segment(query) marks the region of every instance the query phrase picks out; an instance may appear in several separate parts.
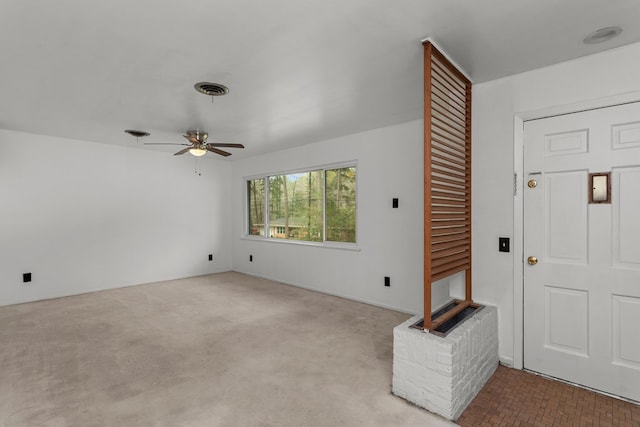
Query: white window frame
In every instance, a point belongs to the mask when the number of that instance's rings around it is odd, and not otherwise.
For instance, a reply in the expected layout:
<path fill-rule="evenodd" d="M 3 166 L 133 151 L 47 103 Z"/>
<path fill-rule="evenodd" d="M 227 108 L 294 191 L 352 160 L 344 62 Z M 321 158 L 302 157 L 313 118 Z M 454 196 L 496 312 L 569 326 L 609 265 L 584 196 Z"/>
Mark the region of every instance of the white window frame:
<path fill-rule="evenodd" d="M 274 172 L 248 176 L 243 176 L 243 222 L 241 235 L 241 239 L 246 240 L 265 242 L 280 244 L 289 244 L 351 250 L 360 250 L 358 245 L 359 237 L 359 219 L 360 213 L 358 200 L 359 196 L 359 183 L 358 162 L 355 160 L 342 162 L 325 164 Z M 268 235 L 269 224 L 268 220 L 269 216 L 269 177 L 283 175 L 312 172 L 322 170 L 323 184 L 323 242 L 314 242 L 290 239 L 272 238 Z M 346 168 L 351 167 L 356 168 L 356 198 L 355 202 L 356 206 L 356 218 L 355 243 L 326 241 L 326 171 L 336 169 Z M 252 235 L 248 234 L 249 215 L 248 196 L 248 182 L 257 179 L 265 179 L 264 223 L 265 235 Z"/>

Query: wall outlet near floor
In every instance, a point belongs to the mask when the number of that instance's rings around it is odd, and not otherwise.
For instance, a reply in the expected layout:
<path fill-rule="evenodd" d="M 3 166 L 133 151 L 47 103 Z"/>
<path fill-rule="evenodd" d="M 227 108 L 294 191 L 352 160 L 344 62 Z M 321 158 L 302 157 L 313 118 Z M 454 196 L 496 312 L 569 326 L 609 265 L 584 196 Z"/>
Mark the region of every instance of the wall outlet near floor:
<path fill-rule="evenodd" d="M 252 262 L 253 262 L 253 255 L 250 255 L 249 257 L 249 261 Z"/>
<path fill-rule="evenodd" d="M 390 278 L 389 276 L 385 276 L 384 279 L 384 286 L 386 287 L 390 287 Z"/>
<path fill-rule="evenodd" d="M 32 274 L 30 273 L 23 273 L 23 283 L 31 282 L 32 280 Z"/>
<path fill-rule="evenodd" d="M 213 254 L 209 254 L 208 256 L 208 260 L 211 261 L 213 261 Z"/>

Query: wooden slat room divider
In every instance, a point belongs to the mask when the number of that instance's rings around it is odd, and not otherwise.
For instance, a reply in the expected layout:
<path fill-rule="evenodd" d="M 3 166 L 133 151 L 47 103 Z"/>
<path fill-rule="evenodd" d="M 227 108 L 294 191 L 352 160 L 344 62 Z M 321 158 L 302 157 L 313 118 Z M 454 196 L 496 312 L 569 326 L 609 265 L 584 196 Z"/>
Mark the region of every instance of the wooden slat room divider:
<path fill-rule="evenodd" d="M 471 279 L 471 82 L 427 40 L 424 44 L 424 93 L 425 105 L 424 128 L 424 248 L 425 258 L 424 269 L 424 329 L 432 331 L 473 304 Z M 456 301 L 455 306 L 435 319 L 431 319 L 432 307 L 432 283 L 462 271 L 466 272 L 465 300 Z"/>

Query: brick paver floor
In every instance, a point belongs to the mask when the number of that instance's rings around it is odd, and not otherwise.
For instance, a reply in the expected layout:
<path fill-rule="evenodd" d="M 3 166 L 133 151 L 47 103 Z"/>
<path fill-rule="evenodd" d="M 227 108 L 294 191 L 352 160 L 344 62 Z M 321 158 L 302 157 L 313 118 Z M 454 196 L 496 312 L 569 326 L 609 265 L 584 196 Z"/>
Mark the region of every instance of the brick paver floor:
<path fill-rule="evenodd" d="M 527 426 L 600 426 L 640 427 L 640 406 L 526 372 L 499 366 L 495 373 L 457 421 L 459 425 L 464 427 Z"/>

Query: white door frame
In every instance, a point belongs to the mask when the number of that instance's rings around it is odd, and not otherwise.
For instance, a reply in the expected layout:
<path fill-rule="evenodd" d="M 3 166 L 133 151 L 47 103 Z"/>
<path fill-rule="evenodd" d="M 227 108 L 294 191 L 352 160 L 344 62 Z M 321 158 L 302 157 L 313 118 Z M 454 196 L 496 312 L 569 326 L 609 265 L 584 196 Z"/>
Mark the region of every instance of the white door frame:
<path fill-rule="evenodd" d="M 514 220 L 513 242 L 512 246 L 513 254 L 513 270 L 514 274 L 513 281 L 514 285 L 513 292 L 513 311 L 514 331 L 513 368 L 523 370 L 524 360 L 524 255 L 523 251 L 524 223 L 523 217 L 524 211 L 523 185 L 524 157 L 523 145 L 524 141 L 524 122 L 530 120 L 623 104 L 640 101 L 640 91 L 634 91 L 618 95 L 559 106 L 555 106 L 531 111 L 517 112 L 514 115 L 514 173 L 518 180 L 514 182 L 514 203 L 513 208 Z"/>

